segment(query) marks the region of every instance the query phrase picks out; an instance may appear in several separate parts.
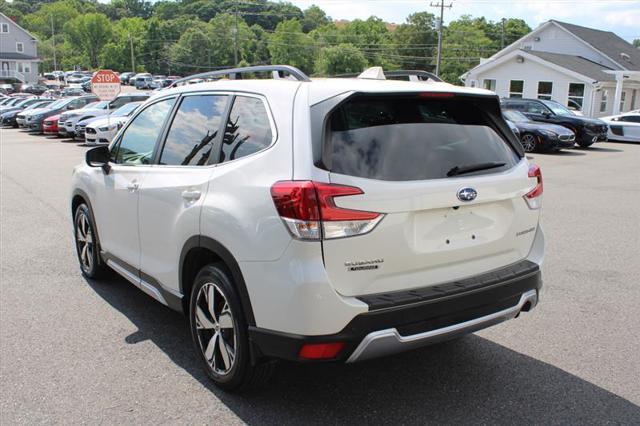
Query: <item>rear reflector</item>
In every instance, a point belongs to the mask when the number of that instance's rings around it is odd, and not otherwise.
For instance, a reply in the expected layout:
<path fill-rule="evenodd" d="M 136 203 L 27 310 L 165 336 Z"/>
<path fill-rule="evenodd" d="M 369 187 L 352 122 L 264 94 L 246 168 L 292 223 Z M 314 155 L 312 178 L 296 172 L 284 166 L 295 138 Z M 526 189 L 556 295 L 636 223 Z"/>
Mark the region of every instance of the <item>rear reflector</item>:
<path fill-rule="evenodd" d="M 299 357 L 303 359 L 315 360 L 324 359 L 331 359 L 335 358 L 344 347 L 344 343 L 340 342 L 330 343 L 308 344 L 303 345 L 299 353 Z"/>
<path fill-rule="evenodd" d="M 281 218 L 293 236 L 298 239 L 313 240 L 340 238 L 364 234 L 372 230 L 383 217 L 381 213 L 354 210 L 337 207 L 333 198 L 337 197 L 363 194 L 362 190 L 356 187 L 309 181 L 279 181 L 271 187 L 271 194 L 276 208 Z"/>
<path fill-rule="evenodd" d="M 536 178 L 536 184 L 534 188 L 524 196 L 525 200 L 527 203 L 530 209 L 537 209 L 541 208 L 542 204 L 543 184 L 543 180 L 541 170 L 538 165 L 530 165 L 528 173 L 528 178 Z"/>

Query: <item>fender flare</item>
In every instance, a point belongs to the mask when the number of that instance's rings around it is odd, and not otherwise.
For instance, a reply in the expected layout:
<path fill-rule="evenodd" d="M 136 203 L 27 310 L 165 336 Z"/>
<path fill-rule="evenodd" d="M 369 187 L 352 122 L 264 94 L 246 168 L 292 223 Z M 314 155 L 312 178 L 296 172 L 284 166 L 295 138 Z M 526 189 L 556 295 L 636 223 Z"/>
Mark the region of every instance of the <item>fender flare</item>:
<path fill-rule="evenodd" d="M 251 303 L 244 279 L 238 263 L 228 249 L 219 242 L 211 238 L 204 236 L 193 236 L 186 241 L 182 249 L 180 256 L 179 291 L 186 298 L 187 296 L 184 292 L 184 284 L 182 281 L 184 263 L 187 253 L 194 248 L 204 248 L 210 250 L 224 262 L 232 276 L 237 289 L 247 325 L 252 326 L 256 325 Z"/>

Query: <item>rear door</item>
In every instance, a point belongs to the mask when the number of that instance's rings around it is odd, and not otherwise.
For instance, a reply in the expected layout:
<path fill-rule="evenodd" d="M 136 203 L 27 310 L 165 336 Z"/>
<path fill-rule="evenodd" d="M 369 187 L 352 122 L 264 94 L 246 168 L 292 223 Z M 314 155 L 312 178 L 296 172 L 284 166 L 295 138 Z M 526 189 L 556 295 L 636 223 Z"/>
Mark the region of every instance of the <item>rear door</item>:
<path fill-rule="evenodd" d="M 526 257 L 532 244 L 538 221 L 539 210 L 530 210 L 523 197 L 535 185 L 528 176 L 528 164 L 504 138 L 508 128 L 492 122 L 499 113 L 498 100 L 456 96 L 448 97 L 398 96 L 356 96 L 335 110 L 330 117 L 325 142 L 325 164 L 329 166 L 331 183 L 353 186 L 361 189 L 364 194 L 333 199 L 338 207 L 381 213 L 385 216 L 371 232 L 361 236 L 323 240 L 325 265 L 333 285 L 339 293 L 350 296 L 392 291 L 428 286 L 472 276 L 514 263 Z M 494 116 L 486 112 L 492 106 Z"/>
<path fill-rule="evenodd" d="M 140 234 L 142 279 L 146 281 L 154 280 L 171 289 L 178 291 L 179 260 L 182 248 L 189 238 L 200 234 L 200 213 L 217 156 L 213 147 L 218 146 L 224 132 L 223 119 L 229 96 L 222 94 L 195 93 L 182 96 L 167 132 L 164 144 L 157 156 L 157 164 L 151 168 L 140 188 Z"/>

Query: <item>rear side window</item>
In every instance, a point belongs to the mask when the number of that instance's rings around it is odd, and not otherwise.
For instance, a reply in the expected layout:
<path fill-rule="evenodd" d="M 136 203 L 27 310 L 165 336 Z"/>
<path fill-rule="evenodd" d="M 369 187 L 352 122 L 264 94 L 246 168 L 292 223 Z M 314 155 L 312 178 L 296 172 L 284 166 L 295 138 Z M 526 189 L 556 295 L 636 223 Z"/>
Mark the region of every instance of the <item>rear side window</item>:
<path fill-rule="evenodd" d="M 213 146 L 221 129 L 222 119 L 227 101 L 227 96 L 213 95 L 197 95 L 183 98 L 171 125 L 160 159 L 160 164 L 167 165 L 206 165 L 210 158 Z"/>
<path fill-rule="evenodd" d="M 474 174 L 501 172 L 515 165 L 519 157 L 502 137 L 493 128 L 488 115 L 477 103 L 465 98 L 449 98 L 443 99 L 394 96 L 381 97 L 361 96 L 347 101 L 331 114 L 326 142 L 330 144 L 325 151 L 330 157 L 330 172 L 366 178 L 393 181 L 404 181 L 446 178 L 448 172 L 454 168 L 486 163 L 504 163 L 504 166 L 476 172 Z"/>
<path fill-rule="evenodd" d="M 252 154 L 268 147 L 271 143 L 273 137 L 270 124 L 269 118 L 263 101 L 257 98 L 241 96 L 237 96 L 232 107 L 226 127 L 222 147 L 220 162 L 230 161 L 236 159 Z"/>

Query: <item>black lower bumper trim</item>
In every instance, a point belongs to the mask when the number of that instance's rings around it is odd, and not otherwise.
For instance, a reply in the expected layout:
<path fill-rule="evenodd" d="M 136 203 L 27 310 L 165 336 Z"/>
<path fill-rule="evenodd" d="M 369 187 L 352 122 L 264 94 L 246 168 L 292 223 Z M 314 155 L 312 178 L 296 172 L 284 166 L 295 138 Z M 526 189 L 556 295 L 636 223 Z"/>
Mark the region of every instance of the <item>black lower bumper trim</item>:
<path fill-rule="evenodd" d="M 253 327 L 249 327 L 249 334 L 256 355 L 296 361 L 301 361 L 298 356 L 301 348 L 305 343 L 342 342 L 346 345 L 336 359 L 328 361 L 346 361 L 351 354 L 366 335 L 372 332 L 392 328 L 396 328 L 401 335 L 410 335 L 441 328 L 467 321 L 497 312 L 516 305 L 521 295 L 530 290 L 540 290 L 542 283 L 539 267 L 535 263 L 524 261 L 497 271 L 441 286 L 432 292 L 425 289 L 412 290 L 411 298 L 390 296 L 384 305 L 372 303 L 377 308 L 356 316 L 340 333 L 318 336 L 304 336 Z"/>

